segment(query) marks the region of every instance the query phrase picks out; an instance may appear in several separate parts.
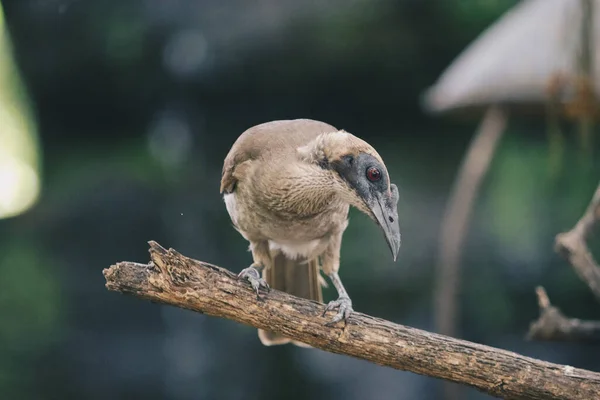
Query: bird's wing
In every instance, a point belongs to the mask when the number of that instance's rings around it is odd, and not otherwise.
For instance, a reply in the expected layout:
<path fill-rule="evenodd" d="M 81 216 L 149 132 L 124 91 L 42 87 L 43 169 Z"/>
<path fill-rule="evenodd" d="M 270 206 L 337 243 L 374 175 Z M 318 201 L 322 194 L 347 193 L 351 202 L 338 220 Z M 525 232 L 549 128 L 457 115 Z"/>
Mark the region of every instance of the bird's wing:
<path fill-rule="evenodd" d="M 241 134 L 232 147 L 225 159 L 223 166 L 220 193 L 231 193 L 235 188 L 237 180 L 235 171 L 240 165 L 256 159 L 264 159 L 273 154 L 281 155 L 287 153 L 293 154 L 298 147 L 305 145 L 322 133 L 337 131 L 333 126 L 322 122 L 308 119 L 296 119 L 267 122 L 253 127 Z"/>

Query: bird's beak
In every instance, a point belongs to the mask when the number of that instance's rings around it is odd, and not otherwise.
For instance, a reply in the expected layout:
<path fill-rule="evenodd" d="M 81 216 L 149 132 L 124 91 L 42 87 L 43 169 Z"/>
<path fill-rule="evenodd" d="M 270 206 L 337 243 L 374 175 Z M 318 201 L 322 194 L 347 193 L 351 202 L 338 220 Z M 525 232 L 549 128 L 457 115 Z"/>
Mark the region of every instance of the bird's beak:
<path fill-rule="evenodd" d="M 373 196 L 368 203 L 369 207 L 374 215 L 376 221 L 382 229 L 393 256 L 394 261 L 396 261 L 401 243 L 401 237 L 398 219 L 398 214 L 397 205 L 399 197 L 398 189 L 394 183 L 390 185 L 391 190 L 389 194 L 377 192 Z"/>

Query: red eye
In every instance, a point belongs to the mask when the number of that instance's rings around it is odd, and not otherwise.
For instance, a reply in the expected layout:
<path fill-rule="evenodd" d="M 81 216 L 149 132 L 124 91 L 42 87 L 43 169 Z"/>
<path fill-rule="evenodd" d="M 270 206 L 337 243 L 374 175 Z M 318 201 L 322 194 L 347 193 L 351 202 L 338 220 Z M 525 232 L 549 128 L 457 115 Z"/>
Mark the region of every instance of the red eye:
<path fill-rule="evenodd" d="M 371 182 L 375 182 L 380 180 L 382 175 L 380 170 L 378 168 L 374 167 L 369 167 L 366 172 L 367 177 Z"/>

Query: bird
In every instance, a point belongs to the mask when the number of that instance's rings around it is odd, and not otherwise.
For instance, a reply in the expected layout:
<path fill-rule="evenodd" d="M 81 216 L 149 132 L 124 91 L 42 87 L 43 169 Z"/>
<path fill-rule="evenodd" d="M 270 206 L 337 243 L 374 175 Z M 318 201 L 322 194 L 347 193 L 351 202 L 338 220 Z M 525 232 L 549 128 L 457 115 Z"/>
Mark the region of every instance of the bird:
<path fill-rule="evenodd" d="M 321 272 L 329 278 L 339 297 L 326 305 L 323 316 L 329 311 L 338 312 L 325 325 L 332 326 L 341 321 L 346 322 L 353 311 L 353 304 L 339 276 L 340 254 L 343 233 L 348 225 L 349 207 L 353 206 L 371 218 L 382 230 L 395 262 L 401 245 L 397 206 L 399 198 L 398 188 L 391 181 L 386 167 L 381 157 L 373 147 L 355 135 L 320 121 L 308 119 L 266 121 L 243 132 L 233 144 L 224 161 L 221 178 L 220 191 L 234 228 L 248 241 L 253 263 L 238 274 L 238 278 L 248 280 L 260 301 L 260 289 L 267 292 L 272 288 L 303 298 L 323 302 L 322 289 L 327 284 Z M 259 329 L 258 334 L 261 343 L 266 346 L 290 343 L 304 347 L 310 346 L 270 331 Z"/>

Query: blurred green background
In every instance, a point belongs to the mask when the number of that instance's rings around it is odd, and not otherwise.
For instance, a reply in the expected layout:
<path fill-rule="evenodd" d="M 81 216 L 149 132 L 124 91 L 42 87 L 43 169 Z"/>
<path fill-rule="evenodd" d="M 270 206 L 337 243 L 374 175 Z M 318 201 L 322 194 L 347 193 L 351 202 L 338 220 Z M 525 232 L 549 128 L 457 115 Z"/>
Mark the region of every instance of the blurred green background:
<path fill-rule="evenodd" d="M 377 226 L 354 210 L 343 242 L 341 276 L 358 311 L 432 331 L 434 266 L 440 222 L 456 171 L 479 120 L 473 117 L 432 116 L 421 111 L 421 94 L 470 42 L 517 0 L 333 0 L 329 2 L 180 0 L 2 0 L 6 24 L 0 24 L 0 111 L 0 147 L 25 160 L 24 175 L 0 176 L 0 190 L 7 196 L 1 206 L 36 203 L 24 212 L 0 220 L 0 397 L 4 399 L 436 399 L 441 393 L 440 381 L 324 352 L 288 346 L 263 348 L 252 328 L 107 292 L 101 270 L 120 260 L 148 261 L 147 240 L 154 240 L 188 255 L 238 272 L 252 261 L 245 240 L 233 229 L 219 193 L 221 163 L 237 136 L 250 126 L 274 119 L 317 118 L 366 139 L 380 152 L 401 192 L 399 207 L 404 244 L 395 264 Z M 460 337 L 551 361 L 599 371 L 599 346 L 524 341 L 529 322 L 538 317 L 534 286 L 544 284 L 553 302 L 571 317 L 599 319 L 600 309 L 589 290 L 552 248 L 555 234 L 570 228 L 583 213 L 598 183 L 597 139 L 593 138 L 592 157 L 584 157 L 574 126 L 566 125 L 559 167 L 553 161 L 544 118 L 511 119 L 478 199 L 463 252 Z M 7 195 L 20 181 L 26 189 L 19 197 Z M 468 388 L 464 399 L 489 398 Z M 334 288 L 328 288 L 325 300 L 335 298 Z"/>

